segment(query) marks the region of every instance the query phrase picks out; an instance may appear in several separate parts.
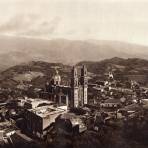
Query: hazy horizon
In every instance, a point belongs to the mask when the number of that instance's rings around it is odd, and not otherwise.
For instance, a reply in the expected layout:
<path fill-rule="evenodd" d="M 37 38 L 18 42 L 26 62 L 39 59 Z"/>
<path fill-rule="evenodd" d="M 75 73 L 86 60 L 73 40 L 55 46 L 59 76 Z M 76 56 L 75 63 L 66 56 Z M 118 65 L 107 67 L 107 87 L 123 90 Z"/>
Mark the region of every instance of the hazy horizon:
<path fill-rule="evenodd" d="M 55 39 L 83 40 L 104 40 L 119 41 L 138 44 L 143 45 L 148 45 L 148 28 L 147 30 L 148 22 L 148 8 L 147 10 L 148 1 L 144 0 L 80 0 L 30 0 L 6 0 L 4 1 L 0 0 L 0 35 L 23 37 L 31 38 L 48 39 L 48 40 Z"/>

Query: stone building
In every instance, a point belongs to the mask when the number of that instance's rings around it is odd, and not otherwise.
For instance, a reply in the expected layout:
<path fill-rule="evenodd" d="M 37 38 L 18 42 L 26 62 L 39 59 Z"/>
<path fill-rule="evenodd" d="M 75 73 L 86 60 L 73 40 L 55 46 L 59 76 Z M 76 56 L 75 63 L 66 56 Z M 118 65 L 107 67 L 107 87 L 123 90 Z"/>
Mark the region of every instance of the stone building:
<path fill-rule="evenodd" d="M 44 99 L 47 98 L 55 102 L 60 105 L 61 104 L 66 104 L 68 107 L 73 108 L 82 107 L 86 104 L 88 103 L 88 95 L 87 90 L 88 86 L 87 75 L 87 68 L 84 66 L 80 68 L 76 67 L 73 67 L 71 77 L 71 84 L 70 86 L 66 86 L 61 84 L 61 77 L 57 70 L 55 75 L 50 82 L 46 83 L 46 89 L 41 95 Z"/>
<path fill-rule="evenodd" d="M 86 104 L 88 103 L 88 95 L 87 91 L 88 87 L 87 72 L 87 70 L 85 66 L 83 66 L 80 71 L 80 74 L 78 74 L 78 68 L 74 67 L 73 67 L 72 71 L 71 86 L 71 93 L 72 107 L 82 107 Z"/>
<path fill-rule="evenodd" d="M 25 129 L 34 135 L 40 138 L 42 138 L 47 134 L 48 128 L 49 128 L 51 124 L 55 122 L 55 118 L 59 116 L 59 115 L 65 113 L 63 112 L 68 112 L 64 109 L 59 107 L 54 107 L 54 105 L 42 105 L 44 106 L 40 105 L 42 106 L 38 106 L 34 108 L 28 109 L 25 111 L 24 115 L 25 119 L 26 127 Z"/>

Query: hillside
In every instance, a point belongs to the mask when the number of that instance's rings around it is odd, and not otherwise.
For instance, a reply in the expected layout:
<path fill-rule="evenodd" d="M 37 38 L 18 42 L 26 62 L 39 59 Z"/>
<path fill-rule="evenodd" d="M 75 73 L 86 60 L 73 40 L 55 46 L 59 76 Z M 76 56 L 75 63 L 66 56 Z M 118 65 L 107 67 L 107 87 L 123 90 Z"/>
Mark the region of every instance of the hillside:
<path fill-rule="evenodd" d="M 73 40 L 59 39 L 49 40 L 39 39 L 25 38 L 21 38 L 9 36 L 0 36 L 0 71 L 4 70 L 12 66 L 18 65 L 25 62 L 25 63 L 31 61 L 43 61 L 51 63 L 55 62 L 57 63 L 70 64 L 76 64 L 77 62 L 89 60 L 87 61 L 99 61 L 104 59 L 116 57 L 127 58 L 136 58 L 134 57 L 145 59 L 148 57 L 148 47 L 132 44 L 117 41 L 93 40 Z"/>
<path fill-rule="evenodd" d="M 25 82 L 31 84 L 37 87 L 44 87 L 45 83 L 50 80 L 55 73 L 55 68 L 57 68 L 58 69 L 63 81 L 64 82 L 61 83 L 66 84 L 70 83 L 71 73 L 70 74 L 72 66 L 65 65 L 60 63 L 51 63 L 40 61 L 34 61 L 30 62 L 14 66 L 0 73 L 0 86 L 7 87 L 16 88 L 14 87 L 23 82 Z M 106 73 L 107 75 L 110 70 L 112 70 L 115 76 L 115 79 L 119 79 L 128 80 L 126 79 L 132 80 L 130 79 L 135 80 L 139 82 L 143 85 L 148 86 L 148 61 L 146 60 L 136 58 L 130 59 L 124 59 L 115 57 L 115 58 L 108 59 L 100 61 L 101 62 L 84 61 L 77 63 L 77 66 L 85 65 L 88 69 L 88 74 L 90 83 L 91 82 L 95 82 L 99 80 L 103 80 L 106 79 Z"/>
<path fill-rule="evenodd" d="M 133 58 L 126 59 L 115 57 L 114 58 L 103 60 L 99 62 L 92 62 L 86 61 L 80 62 L 76 65 L 86 65 L 88 69 L 88 71 L 95 74 L 94 81 L 97 79 L 105 79 L 105 74 L 106 74 L 110 71 L 112 71 L 115 77 L 115 79 L 121 79 L 125 80 L 127 79 L 131 80 L 135 80 L 142 84 L 143 85 L 148 85 L 148 61 L 143 59 Z"/>
<path fill-rule="evenodd" d="M 23 83 L 32 84 L 33 86 L 40 87 L 44 87 L 44 86 L 46 82 L 51 80 L 51 79 L 55 74 L 55 69 L 58 69 L 59 73 L 62 77 L 63 83 L 66 81 L 67 82 L 69 78 L 68 78 L 70 71 L 71 67 L 66 65 L 64 65 L 60 63 L 50 63 L 39 61 L 33 61 L 31 62 L 22 64 L 14 66 L 0 73 L 0 86 L 3 87 L 7 87 L 14 88 L 18 85 Z"/>

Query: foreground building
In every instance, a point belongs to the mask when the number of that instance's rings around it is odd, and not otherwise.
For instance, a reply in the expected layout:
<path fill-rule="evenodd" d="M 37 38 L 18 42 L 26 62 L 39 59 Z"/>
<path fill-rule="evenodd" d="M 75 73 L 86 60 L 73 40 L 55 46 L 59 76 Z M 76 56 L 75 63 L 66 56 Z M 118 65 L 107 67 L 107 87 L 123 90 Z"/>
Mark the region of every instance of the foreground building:
<path fill-rule="evenodd" d="M 39 107 L 26 110 L 25 115 L 26 125 L 26 129 L 31 133 L 36 136 L 40 138 L 43 138 L 46 134 L 48 130 L 47 130 L 50 125 L 55 122 L 55 118 L 61 114 L 62 114 L 67 111 L 63 108 L 57 107 L 55 107 L 52 105 L 47 106 L 49 105 L 45 106 L 41 106 Z"/>

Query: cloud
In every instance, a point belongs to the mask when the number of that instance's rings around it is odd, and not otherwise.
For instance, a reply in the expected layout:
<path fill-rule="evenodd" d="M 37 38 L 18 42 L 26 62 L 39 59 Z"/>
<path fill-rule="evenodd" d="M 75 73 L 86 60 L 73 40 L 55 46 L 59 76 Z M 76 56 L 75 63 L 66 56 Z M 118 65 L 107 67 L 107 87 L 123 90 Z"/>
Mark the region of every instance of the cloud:
<path fill-rule="evenodd" d="M 61 18 L 59 17 L 55 17 L 49 21 L 45 20 L 39 21 L 41 22 L 35 22 L 37 23 L 33 25 L 27 30 L 26 30 L 22 33 L 20 33 L 20 35 L 24 35 L 35 36 L 46 36 L 44 37 L 48 36 L 53 35 L 57 30 L 60 24 Z"/>
<path fill-rule="evenodd" d="M 88 39 L 111 40 L 118 40 L 131 42 L 143 44 L 148 44 L 148 31 L 147 27 L 148 25 L 148 21 L 145 19 L 148 18 L 148 11 L 147 7 L 148 1 L 146 0 L 52 0 L 6 0 L 4 1 L 0 0 L 0 35 L 10 35 L 30 37 L 45 38 L 49 39 L 56 38 L 79 39 Z"/>
<path fill-rule="evenodd" d="M 26 18 L 26 16 L 22 14 L 23 15 L 17 15 L 10 18 L 9 19 L 9 20 L 5 22 L 0 25 L 0 32 L 4 32 L 2 33 L 8 32 L 20 31 L 19 30 L 30 28 L 28 27 L 30 26 L 32 22 L 31 23 L 32 17 L 33 16 L 27 16 Z"/>
<path fill-rule="evenodd" d="M 57 29 L 61 20 L 60 17 L 55 17 L 49 20 L 42 18 L 39 17 L 33 14 L 29 14 L 31 15 L 16 15 L 16 16 L 11 18 L 7 21 L 0 25 L 0 33 L 7 34 L 11 34 L 19 36 L 32 36 L 37 37 L 44 36 L 48 36 L 54 33 Z"/>

